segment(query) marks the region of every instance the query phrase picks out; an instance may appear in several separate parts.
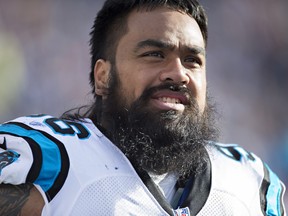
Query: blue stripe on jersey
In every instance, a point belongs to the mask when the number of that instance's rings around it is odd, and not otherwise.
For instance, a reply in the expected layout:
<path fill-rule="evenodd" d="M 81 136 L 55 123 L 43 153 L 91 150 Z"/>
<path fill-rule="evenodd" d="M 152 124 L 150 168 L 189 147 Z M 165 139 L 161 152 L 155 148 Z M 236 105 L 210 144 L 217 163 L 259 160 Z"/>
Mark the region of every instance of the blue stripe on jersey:
<path fill-rule="evenodd" d="M 282 198 L 283 189 L 279 179 L 275 173 L 267 166 L 269 165 L 264 164 L 268 171 L 270 179 L 270 184 L 266 195 L 267 201 L 267 205 L 266 214 L 269 215 L 273 215 L 278 216 L 282 215 L 282 204 L 281 200 Z"/>
<path fill-rule="evenodd" d="M 10 124 L 0 125 L 0 131 L 16 135 L 17 136 L 28 137 L 32 139 L 37 142 L 41 149 L 43 158 L 43 161 L 39 176 L 34 183 L 40 185 L 42 189 L 46 192 L 52 187 L 60 171 L 61 167 L 61 157 L 59 149 L 57 145 L 38 131 L 34 130 L 28 130 L 16 125 Z"/>

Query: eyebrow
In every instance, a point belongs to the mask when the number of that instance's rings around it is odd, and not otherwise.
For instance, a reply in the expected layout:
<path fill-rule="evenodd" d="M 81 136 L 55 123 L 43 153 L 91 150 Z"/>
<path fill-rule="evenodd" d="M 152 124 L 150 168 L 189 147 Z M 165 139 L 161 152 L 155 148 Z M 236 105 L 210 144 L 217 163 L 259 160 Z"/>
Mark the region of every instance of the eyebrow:
<path fill-rule="evenodd" d="M 175 45 L 170 43 L 159 40 L 150 39 L 146 39 L 148 40 L 141 41 L 138 43 L 134 50 L 135 53 L 139 51 L 141 49 L 148 47 L 154 47 L 158 48 L 171 50 L 175 49 Z M 187 50 L 191 53 L 195 55 L 201 54 L 199 55 L 205 55 L 206 53 L 205 49 L 199 46 L 195 46 L 191 47 L 187 46 L 184 46 L 186 50 Z"/>

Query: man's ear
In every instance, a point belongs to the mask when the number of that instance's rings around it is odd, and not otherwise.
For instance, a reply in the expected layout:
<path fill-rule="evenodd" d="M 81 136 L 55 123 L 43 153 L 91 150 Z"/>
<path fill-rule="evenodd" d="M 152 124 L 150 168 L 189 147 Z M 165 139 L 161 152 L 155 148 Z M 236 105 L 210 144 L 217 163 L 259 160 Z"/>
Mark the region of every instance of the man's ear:
<path fill-rule="evenodd" d="M 94 71 L 95 87 L 95 91 L 96 95 L 102 96 L 104 98 L 108 95 L 109 81 L 111 65 L 111 63 L 102 59 L 98 59 L 94 67 Z"/>

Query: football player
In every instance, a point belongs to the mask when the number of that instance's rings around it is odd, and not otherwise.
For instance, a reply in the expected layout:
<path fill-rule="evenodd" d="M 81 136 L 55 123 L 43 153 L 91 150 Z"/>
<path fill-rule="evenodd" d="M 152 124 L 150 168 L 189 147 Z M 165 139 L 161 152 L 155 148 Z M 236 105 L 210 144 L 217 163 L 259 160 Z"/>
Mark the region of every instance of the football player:
<path fill-rule="evenodd" d="M 285 216 L 283 201 L 284 185 L 260 158 L 237 145 L 225 145 L 216 142 L 218 130 L 215 124 L 214 106 L 207 93 L 206 72 L 207 18 L 202 6 L 195 0 L 152 0 L 107 0 L 95 19 L 91 36 L 91 69 L 90 80 L 95 98 L 94 104 L 80 108 L 75 112 L 67 112 L 60 118 L 47 115 L 37 115 L 21 117 L 0 125 L 0 159 L 1 163 L 0 188 L 0 215 L 71 215 L 75 216 L 102 215 L 193 215 L 201 216 L 214 215 L 218 216 L 269 215 Z"/>

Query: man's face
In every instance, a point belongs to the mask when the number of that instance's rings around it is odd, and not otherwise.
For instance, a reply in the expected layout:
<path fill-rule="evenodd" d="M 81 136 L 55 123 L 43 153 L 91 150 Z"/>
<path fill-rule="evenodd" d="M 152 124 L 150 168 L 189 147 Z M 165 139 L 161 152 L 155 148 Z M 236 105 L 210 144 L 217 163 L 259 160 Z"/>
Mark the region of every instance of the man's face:
<path fill-rule="evenodd" d="M 206 79 L 205 72 L 206 68 L 205 45 L 199 26 L 194 19 L 182 13 L 162 8 L 151 11 L 133 11 L 128 18 L 128 31 L 119 41 L 115 56 L 115 64 L 108 63 L 102 60 L 98 61 L 95 66 L 96 87 L 96 93 L 103 96 L 102 119 L 100 123 L 107 131 L 107 135 L 123 152 L 137 169 L 142 169 L 160 174 L 166 172 L 177 172 L 182 175 L 188 174 L 190 169 L 197 170 L 205 165 L 205 151 L 203 147 L 216 133 L 215 127 L 213 123 L 213 114 L 209 101 L 206 97 Z M 111 73 L 110 80 L 107 71 Z"/>
<path fill-rule="evenodd" d="M 130 14 L 128 18 L 128 32 L 120 40 L 117 47 L 115 58 L 117 72 L 119 92 L 117 94 L 122 96 L 122 104 L 128 109 L 143 93 L 147 89 L 167 84 L 174 84 L 184 87 L 190 91 L 199 108 L 200 113 L 203 113 L 206 102 L 206 69 L 205 44 L 199 27 L 195 20 L 186 14 L 164 8 L 160 8 L 152 11 L 135 11 Z M 189 95 L 179 91 L 174 91 L 168 88 L 156 91 L 152 94 L 147 102 L 147 108 L 152 111 L 163 111 L 172 110 L 180 114 L 184 112 L 190 100 Z"/>

